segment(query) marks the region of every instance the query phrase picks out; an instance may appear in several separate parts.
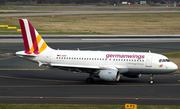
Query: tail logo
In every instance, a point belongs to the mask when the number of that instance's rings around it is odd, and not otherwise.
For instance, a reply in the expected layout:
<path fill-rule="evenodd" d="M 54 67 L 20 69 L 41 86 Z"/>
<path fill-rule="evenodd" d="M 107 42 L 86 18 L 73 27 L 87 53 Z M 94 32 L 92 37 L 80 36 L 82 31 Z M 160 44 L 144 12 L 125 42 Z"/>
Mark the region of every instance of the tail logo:
<path fill-rule="evenodd" d="M 28 54 L 35 53 L 33 54 L 38 54 L 45 50 L 47 47 L 47 45 L 39 34 L 36 30 L 27 19 L 19 19 L 20 24 L 21 28 L 21 30 L 23 38 L 25 49 L 25 53 Z"/>

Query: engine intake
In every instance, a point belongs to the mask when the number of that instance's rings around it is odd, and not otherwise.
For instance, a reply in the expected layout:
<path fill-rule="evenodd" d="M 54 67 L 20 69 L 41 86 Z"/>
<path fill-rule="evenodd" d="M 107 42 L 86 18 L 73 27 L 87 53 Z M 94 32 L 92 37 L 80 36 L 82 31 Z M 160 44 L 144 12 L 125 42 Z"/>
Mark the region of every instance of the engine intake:
<path fill-rule="evenodd" d="M 118 70 L 114 69 L 109 69 L 111 70 L 107 69 L 109 70 L 100 70 L 99 75 L 100 79 L 107 81 L 119 81 L 120 77 L 120 74 Z"/>

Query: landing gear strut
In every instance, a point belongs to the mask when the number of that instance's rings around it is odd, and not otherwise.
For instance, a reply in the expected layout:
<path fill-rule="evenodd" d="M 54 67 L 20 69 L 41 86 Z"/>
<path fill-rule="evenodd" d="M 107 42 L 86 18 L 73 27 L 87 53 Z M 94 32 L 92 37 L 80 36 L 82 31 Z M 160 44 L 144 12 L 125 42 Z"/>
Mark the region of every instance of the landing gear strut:
<path fill-rule="evenodd" d="M 152 84 L 154 84 L 153 75 L 154 74 L 151 74 L 149 75 L 150 79 L 149 83 Z"/>
<path fill-rule="evenodd" d="M 86 83 L 93 83 L 94 82 L 93 75 L 94 74 L 90 74 L 88 78 L 86 79 Z"/>

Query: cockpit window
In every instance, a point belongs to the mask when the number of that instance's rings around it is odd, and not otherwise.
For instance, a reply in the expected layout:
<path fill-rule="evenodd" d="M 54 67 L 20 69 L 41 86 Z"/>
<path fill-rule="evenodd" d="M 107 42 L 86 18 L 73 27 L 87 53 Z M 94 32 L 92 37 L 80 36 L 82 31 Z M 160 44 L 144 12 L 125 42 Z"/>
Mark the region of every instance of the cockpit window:
<path fill-rule="evenodd" d="M 166 59 L 166 62 L 170 62 L 170 60 L 168 59 Z"/>
<path fill-rule="evenodd" d="M 162 59 L 159 59 L 159 62 L 162 62 Z"/>
<path fill-rule="evenodd" d="M 168 59 L 159 59 L 159 62 L 170 62 L 170 60 Z"/>

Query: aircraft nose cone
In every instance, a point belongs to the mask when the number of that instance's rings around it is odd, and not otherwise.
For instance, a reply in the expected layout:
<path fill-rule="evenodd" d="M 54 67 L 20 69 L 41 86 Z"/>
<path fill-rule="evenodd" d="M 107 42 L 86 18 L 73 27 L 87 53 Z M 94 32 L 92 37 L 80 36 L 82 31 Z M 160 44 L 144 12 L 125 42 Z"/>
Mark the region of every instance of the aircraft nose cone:
<path fill-rule="evenodd" d="M 175 71 L 178 69 L 178 66 L 174 63 L 172 63 L 171 68 L 174 72 Z"/>

